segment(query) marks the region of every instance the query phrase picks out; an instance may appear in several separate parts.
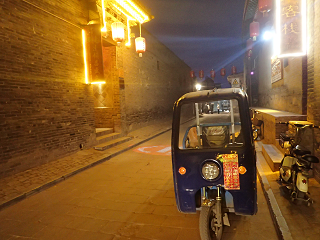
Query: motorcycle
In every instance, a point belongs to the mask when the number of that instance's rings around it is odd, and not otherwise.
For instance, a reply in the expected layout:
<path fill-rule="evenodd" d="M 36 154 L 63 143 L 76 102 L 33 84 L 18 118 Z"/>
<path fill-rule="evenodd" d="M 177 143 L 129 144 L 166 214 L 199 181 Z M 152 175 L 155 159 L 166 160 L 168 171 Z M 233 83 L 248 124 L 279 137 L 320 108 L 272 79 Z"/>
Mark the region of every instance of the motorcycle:
<path fill-rule="evenodd" d="M 256 161 L 256 154 L 253 139 L 247 96 L 241 89 L 233 88 L 223 89 L 207 90 L 188 93 L 175 102 L 172 127 L 172 161 L 175 195 L 178 210 L 184 213 L 195 213 L 200 210 L 199 226 L 201 239 L 205 240 L 222 239 L 223 226 L 230 225 L 227 214 L 232 213 L 240 215 L 254 215 L 257 211 Z M 230 111 L 224 111 L 219 113 L 208 114 L 204 113 L 199 118 L 199 107 L 203 103 L 224 100 L 230 107 Z"/>
<path fill-rule="evenodd" d="M 255 110 L 253 116 L 252 120 L 252 124 L 253 136 L 254 141 L 258 139 L 258 138 L 261 134 L 261 130 L 263 123 L 263 121 L 258 119 L 257 116 L 258 114 Z"/>
<path fill-rule="evenodd" d="M 315 127 L 320 128 L 310 123 L 301 121 L 291 121 L 289 122 L 279 122 L 282 124 L 291 125 L 295 130 L 295 134 L 280 134 L 280 146 L 286 149 L 287 152 L 281 162 L 279 170 L 279 180 L 280 184 L 285 186 L 289 190 L 290 196 L 291 201 L 294 202 L 296 200 L 306 202 L 309 207 L 313 202 L 308 191 L 308 180 L 310 177 L 309 173 L 314 163 L 319 163 L 319 159 L 310 152 L 307 148 L 300 145 L 303 139 L 303 132 L 308 128 L 310 129 Z"/>

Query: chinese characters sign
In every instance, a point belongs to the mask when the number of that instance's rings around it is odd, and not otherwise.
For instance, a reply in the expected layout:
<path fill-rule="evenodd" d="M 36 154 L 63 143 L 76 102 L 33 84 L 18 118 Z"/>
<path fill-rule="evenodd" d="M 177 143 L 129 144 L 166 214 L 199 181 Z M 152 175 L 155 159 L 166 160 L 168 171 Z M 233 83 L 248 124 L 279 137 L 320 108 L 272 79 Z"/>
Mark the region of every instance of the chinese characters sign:
<path fill-rule="evenodd" d="M 277 0 L 277 24 L 278 46 L 278 57 L 298 56 L 305 55 L 306 51 L 306 0 Z"/>
<path fill-rule="evenodd" d="M 271 82 L 273 83 L 277 81 L 282 79 L 283 77 L 283 69 L 282 60 L 277 58 L 275 59 L 271 59 Z"/>
<path fill-rule="evenodd" d="M 224 185 L 226 190 L 240 190 L 239 167 L 238 169 L 238 155 L 236 154 L 224 154 L 220 157 L 222 157 L 224 173 Z"/>

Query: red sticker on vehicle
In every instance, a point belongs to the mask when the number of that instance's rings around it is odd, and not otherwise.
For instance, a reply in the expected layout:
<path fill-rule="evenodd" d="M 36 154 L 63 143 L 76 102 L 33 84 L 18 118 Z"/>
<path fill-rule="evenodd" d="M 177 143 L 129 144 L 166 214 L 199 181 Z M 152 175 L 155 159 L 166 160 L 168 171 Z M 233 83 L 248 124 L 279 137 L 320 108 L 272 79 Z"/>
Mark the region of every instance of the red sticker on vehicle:
<path fill-rule="evenodd" d="M 224 173 L 224 185 L 226 190 L 240 190 L 239 167 L 238 169 L 238 155 L 236 154 L 224 154 L 222 155 L 221 155 L 223 163 Z"/>

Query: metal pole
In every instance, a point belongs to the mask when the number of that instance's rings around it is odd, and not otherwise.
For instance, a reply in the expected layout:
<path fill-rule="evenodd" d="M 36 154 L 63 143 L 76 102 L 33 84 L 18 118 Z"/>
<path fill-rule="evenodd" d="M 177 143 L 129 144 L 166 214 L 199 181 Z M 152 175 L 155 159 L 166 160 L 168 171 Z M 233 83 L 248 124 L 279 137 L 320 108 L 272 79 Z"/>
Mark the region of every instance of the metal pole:
<path fill-rule="evenodd" d="M 234 100 L 230 100 L 230 104 L 231 116 L 231 123 L 232 143 L 235 143 L 235 131 L 234 116 L 233 105 L 232 101 Z"/>
<path fill-rule="evenodd" d="M 195 103 L 196 113 L 196 119 L 197 131 L 197 135 L 199 147 L 199 149 L 201 145 L 200 136 L 200 127 L 199 112 L 199 108 L 198 103 Z"/>

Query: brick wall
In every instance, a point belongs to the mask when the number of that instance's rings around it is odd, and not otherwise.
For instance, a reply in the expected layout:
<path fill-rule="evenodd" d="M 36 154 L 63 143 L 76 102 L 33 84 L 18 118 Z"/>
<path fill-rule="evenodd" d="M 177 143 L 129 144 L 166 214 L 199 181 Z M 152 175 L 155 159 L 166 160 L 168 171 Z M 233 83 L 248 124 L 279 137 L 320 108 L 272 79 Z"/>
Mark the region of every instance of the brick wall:
<path fill-rule="evenodd" d="M 192 90 L 191 78 L 189 77 L 190 67 L 186 64 L 164 45 L 154 37 L 146 30 L 142 28 L 142 34 L 146 39 L 146 51 L 140 59 L 134 47 L 124 50 L 124 65 L 125 93 L 126 119 L 128 132 L 133 130 L 144 123 L 158 118 L 171 117 L 174 102 L 185 93 Z M 131 30 L 138 36 L 139 32 L 137 26 Z"/>
<path fill-rule="evenodd" d="M 147 41 L 147 51 L 142 58 L 139 58 L 134 45 L 129 49 L 125 48 L 123 43 L 120 47 L 110 44 L 102 48 L 103 54 L 105 85 L 85 85 L 81 27 L 89 23 L 87 1 L 79 0 L 60 1 L 54 0 L 8 0 L 0 2 L 0 174 L 0 178 L 62 157 L 80 150 L 80 143 L 86 148 L 92 147 L 96 142 L 95 127 L 113 127 L 115 131 L 124 134 L 154 119 L 161 119 L 165 116 L 171 117 L 173 103 L 184 93 L 191 90 L 191 80 L 188 75 L 190 68 L 147 31 L 143 30 L 143 34 Z M 138 32 L 135 27 L 136 37 Z"/>
<path fill-rule="evenodd" d="M 92 146 L 95 140 L 95 134 L 92 87 L 84 84 L 84 72 L 82 52 L 82 38 L 80 25 L 87 22 L 84 1 L 73 0 L 67 1 L 28 1 L 36 6 L 34 6 L 21 0 L 0 1 L 0 89 L 0 178 L 61 157 L 80 150 L 80 144 L 84 144 L 84 148 Z"/>
<path fill-rule="evenodd" d="M 82 83 L 76 83 L 29 80 L 14 80 L 0 79 L 0 94 L 1 98 L 0 102 L 1 106 L 0 115 L 0 177 L 8 175 L 58 158 L 79 150 L 82 143 L 85 147 L 92 146 L 95 140 L 93 110 L 92 105 L 93 103 L 91 87 Z"/>
<path fill-rule="evenodd" d="M 308 90 L 307 111 L 308 121 L 312 122 L 317 125 L 320 125 L 320 107 L 319 103 L 320 89 L 320 46 L 319 48 L 320 40 L 320 31 L 319 27 L 320 21 L 320 3 L 316 1 L 312 0 L 307 2 L 308 6 L 307 9 L 308 13 L 307 15 L 308 49 L 307 54 L 308 76 Z M 314 133 L 314 152 L 320 160 L 320 150 L 319 146 L 320 142 L 320 130 L 315 128 Z M 314 171 L 316 179 L 320 182 L 320 164 L 315 164 Z"/>
<path fill-rule="evenodd" d="M 283 79 L 278 81 L 274 83 L 271 83 L 271 60 L 272 46 L 269 41 L 269 43 L 264 44 L 259 55 L 259 106 L 262 107 L 302 114 L 302 57 L 292 58 L 288 58 L 288 66 L 283 69 Z"/>

